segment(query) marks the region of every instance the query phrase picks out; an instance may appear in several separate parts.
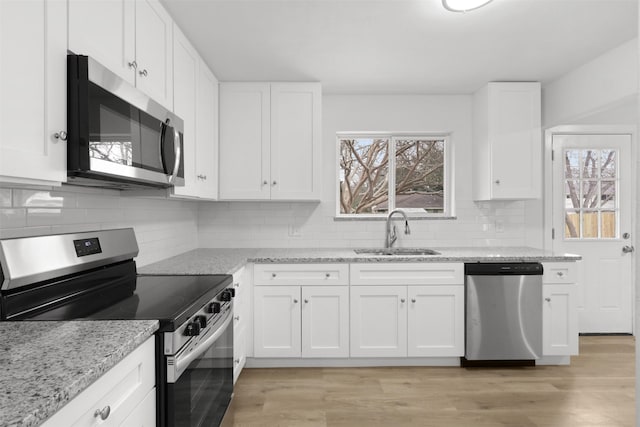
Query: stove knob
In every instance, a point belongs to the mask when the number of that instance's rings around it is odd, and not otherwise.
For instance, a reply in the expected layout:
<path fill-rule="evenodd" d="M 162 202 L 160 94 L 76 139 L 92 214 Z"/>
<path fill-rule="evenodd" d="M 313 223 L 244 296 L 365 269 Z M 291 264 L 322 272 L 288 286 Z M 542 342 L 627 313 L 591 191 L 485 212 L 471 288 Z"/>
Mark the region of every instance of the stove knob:
<path fill-rule="evenodd" d="M 204 329 L 207 325 L 207 317 L 204 315 L 199 315 L 194 318 L 194 322 L 198 324 L 201 329 Z"/>
<path fill-rule="evenodd" d="M 219 313 L 220 313 L 220 310 L 221 306 L 219 302 L 213 302 L 209 304 L 208 309 L 209 312 L 214 314 Z"/>
<path fill-rule="evenodd" d="M 220 300 L 223 301 L 231 301 L 231 300 L 233 296 L 229 289 L 225 289 L 227 290 L 222 291 L 220 295 Z"/>
<path fill-rule="evenodd" d="M 235 292 L 236 292 L 235 288 L 228 288 L 225 290 L 231 293 L 231 297 L 234 298 L 235 298 Z"/>
<path fill-rule="evenodd" d="M 194 321 L 187 324 L 184 334 L 187 336 L 198 336 L 200 333 L 200 327 L 199 323 Z"/>

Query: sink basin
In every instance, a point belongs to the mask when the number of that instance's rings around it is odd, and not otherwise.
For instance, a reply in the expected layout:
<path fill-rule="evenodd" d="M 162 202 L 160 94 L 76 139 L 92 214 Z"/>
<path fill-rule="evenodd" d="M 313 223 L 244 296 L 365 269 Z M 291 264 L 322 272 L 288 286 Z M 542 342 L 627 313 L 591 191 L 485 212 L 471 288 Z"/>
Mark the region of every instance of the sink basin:
<path fill-rule="evenodd" d="M 381 249 L 355 249 L 354 251 L 358 254 L 382 255 L 391 256 L 421 255 L 439 255 L 440 253 L 434 250 L 426 248 L 383 248 Z"/>

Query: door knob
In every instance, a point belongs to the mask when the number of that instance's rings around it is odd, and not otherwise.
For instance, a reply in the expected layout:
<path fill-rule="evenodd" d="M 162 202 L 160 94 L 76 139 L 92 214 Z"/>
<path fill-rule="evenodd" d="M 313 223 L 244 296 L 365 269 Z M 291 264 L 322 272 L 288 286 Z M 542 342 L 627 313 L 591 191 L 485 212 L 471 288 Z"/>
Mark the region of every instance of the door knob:
<path fill-rule="evenodd" d="M 627 245 L 623 247 L 622 250 L 623 253 L 630 253 L 634 252 L 635 249 L 634 246 Z"/>

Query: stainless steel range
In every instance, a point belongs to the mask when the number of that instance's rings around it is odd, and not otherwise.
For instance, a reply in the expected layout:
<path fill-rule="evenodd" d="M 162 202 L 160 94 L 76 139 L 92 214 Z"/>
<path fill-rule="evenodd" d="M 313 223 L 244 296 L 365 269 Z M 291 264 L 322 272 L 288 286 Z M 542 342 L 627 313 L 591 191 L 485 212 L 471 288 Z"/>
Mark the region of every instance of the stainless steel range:
<path fill-rule="evenodd" d="M 89 319 L 94 320 L 130 320 L 157 319 L 160 324 L 156 339 L 157 424 L 162 427 L 183 426 L 218 426 L 229 404 L 233 389 L 233 339 L 231 326 L 234 292 L 231 275 L 138 275 L 134 258 L 139 252 L 133 228 L 90 232 L 0 240 L 0 319 L 4 321 Z"/>

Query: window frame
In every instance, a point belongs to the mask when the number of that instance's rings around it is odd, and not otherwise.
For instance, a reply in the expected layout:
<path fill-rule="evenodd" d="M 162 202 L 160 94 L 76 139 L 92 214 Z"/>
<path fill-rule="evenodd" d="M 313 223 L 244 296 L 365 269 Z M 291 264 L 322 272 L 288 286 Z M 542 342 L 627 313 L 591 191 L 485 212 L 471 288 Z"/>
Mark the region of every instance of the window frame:
<path fill-rule="evenodd" d="M 388 199 L 389 212 L 395 208 L 396 198 L 395 190 L 396 180 L 396 144 L 397 140 L 418 139 L 433 139 L 442 140 L 444 145 L 443 186 L 443 213 L 415 212 L 406 212 L 410 218 L 427 219 L 448 219 L 455 218 L 454 207 L 455 196 L 454 191 L 453 157 L 454 147 L 452 142 L 451 133 L 445 132 L 336 132 L 335 163 L 336 168 L 335 177 L 335 219 L 386 219 L 388 213 L 372 214 L 346 214 L 340 212 L 340 168 L 341 140 L 348 139 L 388 139 L 389 160 L 388 164 L 389 172 L 388 188 L 389 192 Z"/>

